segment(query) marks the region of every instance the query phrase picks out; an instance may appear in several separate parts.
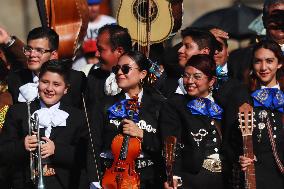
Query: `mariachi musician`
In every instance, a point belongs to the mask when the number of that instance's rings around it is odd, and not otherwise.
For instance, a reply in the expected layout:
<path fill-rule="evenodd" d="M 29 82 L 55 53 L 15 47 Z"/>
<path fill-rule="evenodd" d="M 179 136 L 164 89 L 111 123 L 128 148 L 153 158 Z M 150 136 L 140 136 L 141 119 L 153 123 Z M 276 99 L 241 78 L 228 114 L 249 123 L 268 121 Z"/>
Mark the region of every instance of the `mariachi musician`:
<path fill-rule="evenodd" d="M 13 170 L 10 180 L 11 180 L 10 187 L 22 189 L 27 189 L 34 188 L 30 175 L 35 172 L 38 177 L 40 170 L 43 175 L 43 182 L 46 189 L 88 188 L 88 184 L 86 174 L 86 169 L 87 151 L 90 158 L 92 154 L 87 150 L 89 139 L 85 116 L 83 112 L 61 101 L 62 97 L 66 94 L 70 85 L 69 80 L 70 72 L 59 60 L 51 60 L 42 65 L 39 75 L 38 95 L 32 96 L 36 99 L 30 99 L 29 105 L 26 103 L 20 103 L 11 106 L 8 111 L 1 136 L 1 162 L 8 163 Z M 30 161 L 35 162 L 30 158 L 29 153 L 36 152 L 39 140 L 45 141 L 41 146 L 41 155 L 37 156 L 37 160 L 42 159 L 42 170 L 30 169 Z M 29 113 L 33 119 L 37 113 L 39 120 L 40 137 L 38 139 L 34 132 L 30 135 Z M 25 93 L 27 96 L 31 97 L 32 94 Z M 39 182 L 36 178 L 35 183 Z"/>
<path fill-rule="evenodd" d="M 62 0 L 57 1 L 37 1 L 38 3 L 39 11 L 42 24 L 42 27 L 35 28 L 29 32 L 27 40 L 27 47 L 20 40 L 13 36 L 11 37 L 4 29 L 0 28 L 0 41 L 4 43 L 4 51 L 5 55 L 9 56 L 11 60 L 16 60 L 16 62 L 11 65 L 21 63 L 26 69 L 23 68 L 18 70 L 14 73 L 10 74 L 9 79 L 9 92 L 12 94 L 13 102 L 18 103 L 19 87 L 20 87 L 28 83 L 36 83 L 34 77 L 38 76 L 38 72 L 43 62 L 52 59 L 66 59 L 65 63 L 71 67 L 72 62 L 71 59 L 75 57 L 76 51 L 86 32 L 88 21 L 88 8 L 86 2 L 83 0 L 74 0 L 70 1 Z M 63 101 L 78 108 L 82 108 L 82 98 L 77 98 L 84 92 L 86 79 L 83 73 L 72 70 L 70 78 L 71 86 L 67 94 L 63 97 Z M 68 11 L 72 14 L 72 20 L 71 18 Z M 50 15 L 48 14 L 52 14 L 52 20 Z M 34 53 L 28 53 L 32 51 Z"/>
<path fill-rule="evenodd" d="M 213 86 L 216 79 L 216 65 L 212 57 L 208 55 L 193 55 L 187 62 L 185 66 L 183 75 L 182 75 L 184 87 L 187 91 L 187 95 L 176 94 L 167 100 L 161 111 L 160 121 L 162 138 L 164 139 L 168 136 L 175 136 L 177 140 L 176 154 L 173 173 L 174 176 L 174 188 L 179 187 L 185 189 L 201 189 L 214 188 L 219 189 L 223 188 L 222 170 L 221 141 L 222 136 L 221 131 L 221 123 L 223 110 L 218 104 L 212 94 Z M 167 182 L 163 185 L 168 189 L 173 187 L 169 187 Z"/>
<path fill-rule="evenodd" d="M 283 54 L 280 47 L 276 42 L 269 40 L 263 40 L 256 44 L 253 49 L 253 57 L 251 67 L 247 73 L 250 73 L 244 86 L 241 86 L 231 97 L 231 103 L 226 114 L 225 120 L 227 126 L 224 138 L 224 147 L 228 163 L 236 174 L 239 170 L 246 171 L 249 165 L 254 164 L 255 170 L 255 180 L 257 189 L 280 188 L 284 188 L 284 179 L 282 167 L 284 159 L 283 156 L 283 137 L 284 132 L 283 125 L 283 108 L 284 104 L 283 83 Z M 252 143 L 254 158 L 244 157 L 242 136 L 239 128 L 238 115 L 238 108 L 244 103 L 249 103 L 254 109 L 253 120 Z M 233 177 L 232 179 L 240 188 L 244 188 L 245 181 L 243 177 L 239 178 Z M 236 187 L 235 183 L 234 185 L 229 187 Z"/>
<path fill-rule="evenodd" d="M 117 65 L 112 68 L 117 81 L 117 85 L 123 90 L 120 93 L 114 96 L 108 96 L 100 100 L 91 117 L 92 120 L 91 125 L 94 132 L 95 147 L 100 164 L 99 165 L 99 171 L 104 173 L 106 168 L 110 168 L 114 157 L 111 150 L 111 145 L 114 138 L 117 134 L 121 134 L 128 135 L 132 137 L 137 137 L 141 142 L 141 153 L 135 161 L 136 166 L 136 170 L 140 175 L 140 189 L 162 188 L 159 176 L 161 168 L 160 155 L 160 144 L 158 134 L 158 118 L 161 105 L 163 98 L 151 89 L 151 87 L 147 86 L 147 77 L 149 73 L 150 64 L 144 55 L 137 51 L 129 51 L 120 57 Z M 137 120 L 136 123 L 128 118 L 125 111 L 120 112 L 121 106 L 129 99 L 138 94 L 138 101 L 139 105 L 138 110 L 138 114 L 135 119 Z"/>

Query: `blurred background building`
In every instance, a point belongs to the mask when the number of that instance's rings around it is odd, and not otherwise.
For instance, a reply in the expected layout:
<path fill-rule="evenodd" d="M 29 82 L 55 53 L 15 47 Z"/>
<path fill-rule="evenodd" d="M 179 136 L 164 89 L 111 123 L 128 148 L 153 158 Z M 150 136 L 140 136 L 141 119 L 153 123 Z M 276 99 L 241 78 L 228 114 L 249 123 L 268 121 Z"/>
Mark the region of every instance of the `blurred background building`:
<path fill-rule="evenodd" d="M 0 13 L 0 26 L 5 28 L 10 34 L 18 36 L 20 39 L 25 40 L 29 30 L 37 26 L 40 26 L 40 23 L 38 13 L 36 6 L 35 0 L 0 0 L 1 4 Z M 182 28 L 188 26 L 195 20 L 202 15 L 210 11 L 231 6 L 235 3 L 235 0 L 184 0 L 184 20 Z M 104 0 L 104 9 L 110 9 L 111 15 L 115 17 L 120 1 L 118 0 Z M 264 0 L 242 0 L 241 2 L 248 6 L 257 8 L 261 8 Z M 240 44 L 237 42 L 231 41 L 231 46 L 232 48 Z M 179 34 L 174 38 L 173 43 L 179 42 Z"/>

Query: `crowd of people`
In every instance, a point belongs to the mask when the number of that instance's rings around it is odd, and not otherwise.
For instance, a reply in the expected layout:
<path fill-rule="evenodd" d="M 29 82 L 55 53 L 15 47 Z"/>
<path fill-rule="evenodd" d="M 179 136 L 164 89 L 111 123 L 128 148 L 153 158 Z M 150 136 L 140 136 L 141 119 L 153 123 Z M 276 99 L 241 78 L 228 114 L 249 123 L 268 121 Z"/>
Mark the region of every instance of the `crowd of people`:
<path fill-rule="evenodd" d="M 269 0 L 264 2 L 263 19 L 267 34 L 261 40 L 233 54 L 229 54 L 228 47 L 229 34 L 214 25 L 202 28 L 187 27 L 181 31 L 182 42 L 164 51 L 156 57 L 156 63 L 134 48 L 127 28 L 114 24 L 115 20 L 108 17 L 99 16 L 98 12 L 100 0 L 88 0 L 90 10 L 94 22 L 106 17 L 110 23 L 99 24 L 96 29 L 89 30 L 83 48 L 88 58 L 95 57 L 93 65 L 84 73 L 81 68 L 86 65 L 76 62 L 70 67 L 70 61 L 65 61 L 58 58 L 59 36 L 53 29 L 42 27 L 35 28 L 30 31 L 25 42 L 23 42 L 0 27 L 0 147 L 0 187 L 4 189 L 29 189 L 36 188 L 31 178 L 30 155 L 38 150 L 39 143 L 37 134 L 29 130 L 32 120 L 39 118 L 40 152 L 44 184 L 46 189 L 85 189 L 108 188 L 103 180 L 106 172 L 111 168 L 117 157 L 113 150 L 114 140 L 120 134 L 125 137 L 135 138 L 139 143 L 139 154 L 135 161 L 135 169 L 139 176 L 138 188 L 145 189 L 215 189 L 232 189 L 247 188 L 248 170 L 255 176 L 256 189 L 284 189 L 284 113 L 284 41 L 283 20 L 275 19 L 275 14 L 284 14 L 284 0 Z M 164 140 L 171 135 L 177 138 L 173 164 L 173 187 L 169 182 L 165 163 Z M 250 115 L 251 123 L 245 134 L 242 128 L 242 120 L 239 113 L 244 104 L 253 109 Z M 251 146 L 244 146 L 248 143 L 242 139 L 248 135 L 252 136 Z M 253 146 L 253 157 L 248 157 L 245 150 Z M 130 111 L 128 106 L 135 101 L 137 107 Z M 131 185 L 126 186 L 122 184 L 124 188 L 131 188 Z"/>

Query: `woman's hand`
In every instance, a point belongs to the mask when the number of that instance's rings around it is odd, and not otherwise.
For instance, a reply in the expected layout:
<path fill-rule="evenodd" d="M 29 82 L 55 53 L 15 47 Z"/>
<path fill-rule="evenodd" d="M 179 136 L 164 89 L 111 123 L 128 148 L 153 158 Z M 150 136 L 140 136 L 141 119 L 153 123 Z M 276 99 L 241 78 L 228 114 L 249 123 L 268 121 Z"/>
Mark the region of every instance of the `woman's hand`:
<path fill-rule="evenodd" d="M 41 152 L 42 158 L 46 158 L 54 154 L 55 150 L 55 145 L 53 141 L 46 137 L 42 137 L 42 139 L 46 141 L 46 143 L 42 144 L 41 148 Z"/>
<path fill-rule="evenodd" d="M 243 156 L 239 156 L 239 162 L 241 166 L 242 171 L 246 171 L 248 166 L 252 164 L 254 161 L 254 160 Z"/>
<path fill-rule="evenodd" d="M 34 151 L 36 149 L 37 145 L 37 136 L 35 135 L 27 135 L 24 140 L 25 149 L 28 151 Z"/>
<path fill-rule="evenodd" d="M 133 121 L 127 119 L 123 119 L 121 123 L 123 126 L 123 133 L 129 135 L 133 137 L 137 137 L 143 139 L 143 130 L 138 127 Z"/>
<path fill-rule="evenodd" d="M 168 184 L 168 182 L 164 182 L 164 189 L 177 189 L 178 183 L 177 179 L 173 179 L 173 187 L 170 187 Z"/>

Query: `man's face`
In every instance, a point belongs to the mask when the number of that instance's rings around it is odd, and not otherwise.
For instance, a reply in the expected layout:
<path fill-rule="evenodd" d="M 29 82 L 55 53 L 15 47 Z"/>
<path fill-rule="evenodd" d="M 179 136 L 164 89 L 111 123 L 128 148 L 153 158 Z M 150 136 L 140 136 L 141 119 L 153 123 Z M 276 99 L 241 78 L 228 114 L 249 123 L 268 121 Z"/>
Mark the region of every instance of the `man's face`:
<path fill-rule="evenodd" d="M 91 4 L 93 5 L 88 5 L 89 13 L 90 21 L 91 21 L 95 20 L 98 16 L 100 12 L 100 4 Z"/>
<path fill-rule="evenodd" d="M 185 65 L 190 58 L 194 55 L 201 54 L 201 53 L 197 44 L 195 41 L 193 41 L 192 37 L 188 36 L 186 36 L 185 38 L 184 36 L 182 43 L 184 44 L 181 47 L 178 51 L 179 64 L 181 67 L 185 67 Z"/>
<path fill-rule="evenodd" d="M 39 72 L 40 68 L 41 68 L 42 64 L 49 60 L 57 58 L 55 56 L 56 51 L 50 52 L 46 52 L 49 50 L 50 50 L 49 42 L 47 38 L 40 38 L 38 39 L 29 40 L 27 46 L 27 47 L 31 50 L 25 53 L 25 54 L 27 58 L 27 65 L 28 69 L 36 73 Z M 45 51 L 44 53 L 40 53 L 40 51 Z"/>
<path fill-rule="evenodd" d="M 282 29 L 275 29 L 274 26 L 275 28 L 274 24 L 276 23 L 271 22 L 273 23 L 267 23 L 267 27 L 266 25 L 268 35 L 275 41 L 279 44 L 284 44 L 284 30 Z M 269 16 L 270 16 L 278 10 L 284 10 L 284 3 L 277 3 L 279 4 L 275 4 L 269 7 L 269 12 L 268 10 L 269 14 L 267 20 L 269 20 Z"/>
<path fill-rule="evenodd" d="M 118 49 L 113 50 L 109 41 L 109 34 L 106 30 L 106 32 L 104 32 L 99 35 L 98 36 L 97 41 L 97 45 L 98 51 L 97 49 L 96 56 L 99 58 L 101 65 L 102 70 L 111 71 L 113 66 L 115 66 L 118 62 L 118 60 L 121 55 L 121 54 Z"/>
<path fill-rule="evenodd" d="M 228 48 L 224 42 L 221 38 L 216 38 L 222 45 L 222 51 L 216 51 L 214 57 L 214 59 L 216 63 L 216 65 L 218 65 L 222 66 L 227 62 L 229 54 L 228 52 Z"/>

